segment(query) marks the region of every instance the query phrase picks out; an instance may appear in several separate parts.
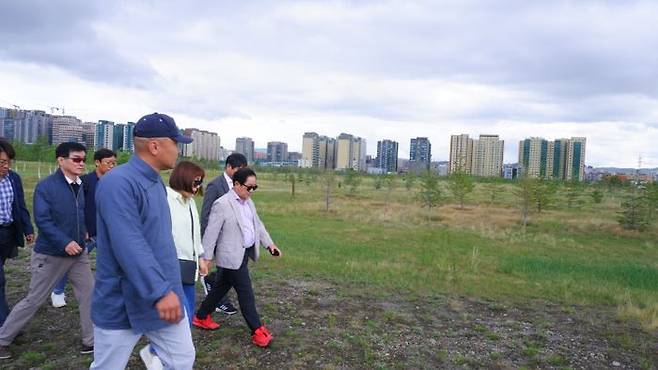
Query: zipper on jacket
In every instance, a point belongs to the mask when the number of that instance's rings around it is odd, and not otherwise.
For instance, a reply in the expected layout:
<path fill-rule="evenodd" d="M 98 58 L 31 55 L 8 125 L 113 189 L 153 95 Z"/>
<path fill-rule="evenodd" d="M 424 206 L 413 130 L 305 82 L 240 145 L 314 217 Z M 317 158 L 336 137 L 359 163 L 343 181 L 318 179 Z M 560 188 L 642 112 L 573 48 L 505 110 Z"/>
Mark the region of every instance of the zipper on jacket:
<path fill-rule="evenodd" d="M 76 237 L 80 237 L 79 211 L 79 204 L 78 197 L 82 188 L 82 183 L 79 185 L 78 194 L 76 194 L 72 187 L 72 183 L 68 183 L 69 187 L 73 195 L 74 195 L 76 207 L 76 231 L 77 229 Z M 81 246 L 83 249 L 83 254 L 84 252 L 84 248 L 85 247 Z M 77 244 L 77 239 L 76 242 Z"/>

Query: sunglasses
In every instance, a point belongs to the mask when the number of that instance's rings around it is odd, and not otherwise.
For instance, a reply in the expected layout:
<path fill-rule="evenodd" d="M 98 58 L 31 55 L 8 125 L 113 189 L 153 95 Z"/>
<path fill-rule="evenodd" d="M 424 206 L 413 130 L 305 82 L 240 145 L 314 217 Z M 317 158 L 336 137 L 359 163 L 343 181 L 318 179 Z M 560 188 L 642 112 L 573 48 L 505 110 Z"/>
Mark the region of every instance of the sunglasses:
<path fill-rule="evenodd" d="M 248 190 L 246 191 L 252 192 L 256 191 L 258 187 L 257 185 L 249 186 L 243 184 L 242 186 L 243 186 Z"/>
<path fill-rule="evenodd" d="M 66 157 L 69 159 L 73 162 L 76 163 L 84 163 L 86 162 L 86 158 L 84 157 Z"/>
<path fill-rule="evenodd" d="M 195 180 L 193 181 L 193 185 L 197 187 L 202 185 L 203 184 L 203 180 L 202 179 L 200 180 Z"/>

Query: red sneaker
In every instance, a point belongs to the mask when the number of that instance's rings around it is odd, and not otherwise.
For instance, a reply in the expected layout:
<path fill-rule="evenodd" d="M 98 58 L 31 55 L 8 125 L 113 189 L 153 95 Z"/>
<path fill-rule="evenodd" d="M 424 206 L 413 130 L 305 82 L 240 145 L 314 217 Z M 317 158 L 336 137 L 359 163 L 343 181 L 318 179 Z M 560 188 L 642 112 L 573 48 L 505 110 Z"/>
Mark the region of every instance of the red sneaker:
<path fill-rule="evenodd" d="M 204 319 L 200 319 L 195 315 L 193 319 L 192 324 L 197 327 L 208 330 L 215 330 L 219 328 L 220 326 L 218 323 L 214 322 L 211 316 L 212 315 L 207 315 Z"/>
<path fill-rule="evenodd" d="M 273 338 L 272 334 L 269 332 L 265 326 L 262 326 L 257 329 L 256 330 L 252 336 L 252 343 L 260 347 L 267 347 Z"/>

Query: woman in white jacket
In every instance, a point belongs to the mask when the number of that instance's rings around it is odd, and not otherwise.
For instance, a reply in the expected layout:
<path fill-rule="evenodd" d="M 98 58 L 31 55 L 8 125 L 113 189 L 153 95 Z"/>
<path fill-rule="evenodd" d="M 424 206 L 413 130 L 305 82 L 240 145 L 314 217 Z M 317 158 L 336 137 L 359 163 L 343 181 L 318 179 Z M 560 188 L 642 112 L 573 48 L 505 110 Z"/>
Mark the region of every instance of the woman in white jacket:
<path fill-rule="evenodd" d="M 205 266 L 199 264 L 199 260 L 204 252 L 201 242 L 201 237 L 199 216 L 194 196 L 201 192 L 205 172 L 200 166 L 188 161 L 180 161 L 172 171 L 169 181 L 169 187 L 167 187 L 167 198 L 169 205 L 172 222 L 172 232 L 181 269 L 181 276 L 185 300 L 185 307 L 188 320 L 191 326 L 193 315 L 195 311 L 195 283 L 200 275 L 206 276 Z"/>
<path fill-rule="evenodd" d="M 188 321 L 191 327 L 195 309 L 195 284 L 199 276 L 205 276 L 207 272 L 206 266 L 198 263 L 204 251 L 201 242 L 201 238 L 199 216 L 194 196 L 201 192 L 205 172 L 200 166 L 188 161 L 180 161 L 170 175 L 169 185 L 166 189 L 172 224 L 172 233 L 180 265 L 182 285 L 185 297 L 182 297 Z M 140 356 L 148 370 L 159 370 L 163 369 L 162 363 L 154 349 L 149 344 L 140 350 Z"/>

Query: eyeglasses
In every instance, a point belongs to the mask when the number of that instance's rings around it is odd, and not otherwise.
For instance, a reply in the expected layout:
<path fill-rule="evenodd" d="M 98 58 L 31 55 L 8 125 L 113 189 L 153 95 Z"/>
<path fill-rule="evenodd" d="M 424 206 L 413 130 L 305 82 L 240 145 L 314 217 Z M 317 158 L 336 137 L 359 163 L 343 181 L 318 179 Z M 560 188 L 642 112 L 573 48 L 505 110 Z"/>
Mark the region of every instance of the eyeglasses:
<path fill-rule="evenodd" d="M 0 166 L 7 166 L 11 165 L 12 161 L 11 160 L 7 161 L 9 160 L 0 160 Z"/>
<path fill-rule="evenodd" d="M 202 185 L 203 183 L 203 179 L 197 180 L 196 179 L 193 181 L 193 185 L 196 187 L 198 187 Z"/>
<path fill-rule="evenodd" d="M 252 192 L 256 191 L 258 187 L 257 185 L 249 186 L 242 184 L 242 186 L 243 186 L 248 190 L 246 191 Z"/>
<path fill-rule="evenodd" d="M 86 162 L 86 158 L 84 157 L 66 157 L 69 159 L 73 162 L 76 163 L 84 163 Z"/>
<path fill-rule="evenodd" d="M 101 161 L 101 164 L 106 165 L 104 166 L 112 167 L 116 166 L 116 161 Z"/>

